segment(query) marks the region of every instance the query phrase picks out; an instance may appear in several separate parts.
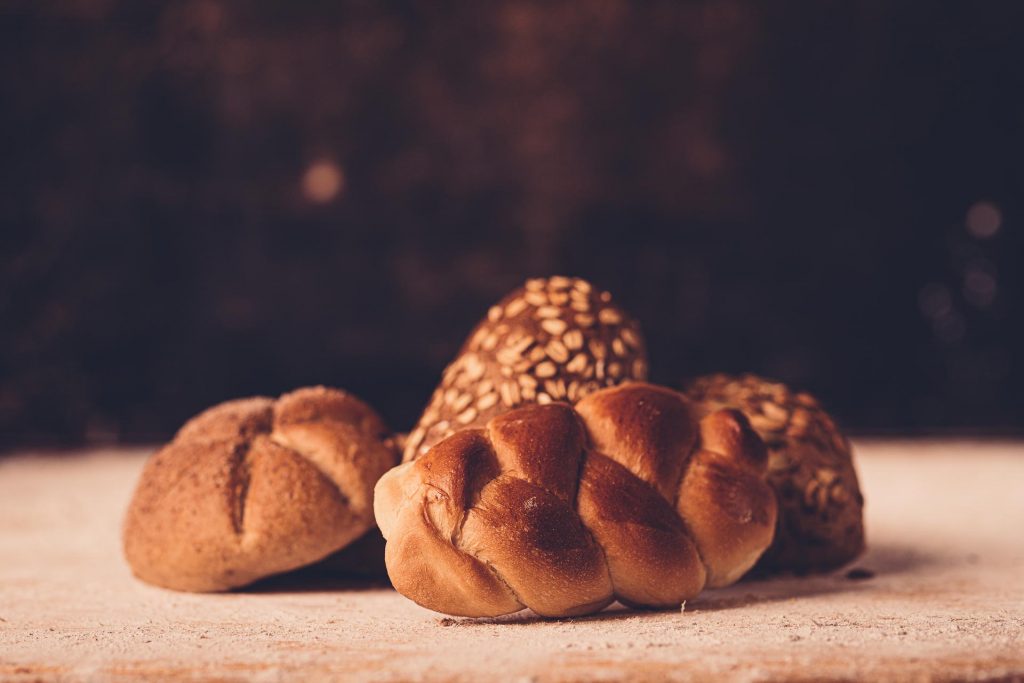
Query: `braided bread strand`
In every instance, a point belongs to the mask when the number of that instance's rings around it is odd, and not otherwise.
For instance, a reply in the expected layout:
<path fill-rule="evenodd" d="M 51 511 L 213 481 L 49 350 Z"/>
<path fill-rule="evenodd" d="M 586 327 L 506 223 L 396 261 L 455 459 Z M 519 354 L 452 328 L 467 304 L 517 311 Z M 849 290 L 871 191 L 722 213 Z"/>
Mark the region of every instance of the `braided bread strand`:
<path fill-rule="evenodd" d="M 742 576 L 771 542 L 776 516 L 775 498 L 765 481 L 766 458 L 763 445 L 740 412 L 722 409 L 699 421 L 687 398 L 672 390 L 637 382 L 594 392 L 574 408 L 562 403 L 528 406 L 494 417 L 481 429 L 467 429 L 446 438 L 417 459 L 391 470 L 376 484 L 375 515 L 387 542 L 387 568 L 396 589 L 425 607 L 457 616 L 497 616 L 528 608 L 544 616 L 568 616 L 596 612 L 616 599 L 633 606 L 664 607 L 676 605 L 708 586 L 727 585 Z"/>

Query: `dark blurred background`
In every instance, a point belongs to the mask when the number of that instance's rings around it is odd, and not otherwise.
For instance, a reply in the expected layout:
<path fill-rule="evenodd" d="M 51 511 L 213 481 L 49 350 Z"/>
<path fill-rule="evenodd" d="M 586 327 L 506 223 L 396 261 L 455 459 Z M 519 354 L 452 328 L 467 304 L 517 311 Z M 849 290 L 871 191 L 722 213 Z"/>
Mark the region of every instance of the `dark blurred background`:
<path fill-rule="evenodd" d="M 517 2 L 459 3 L 81 0 L 74 2 L 5 2 L 0 9 L 0 175 L 0 449 L 165 438 L 188 416 L 222 399 L 322 382 L 348 388 L 374 404 L 398 428 L 408 428 L 465 334 L 490 303 L 527 276 L 566 272 L 594 279 L 641 319 L 650 342 L 653 379 L 668 383 L 711 370 L 752 370 L 816 391 L 852 432 L 1018 432 L 1024 424 L 1024 341 L 1022 263 L 1024 252 L 1024 4 L 1013 2 Z"/>

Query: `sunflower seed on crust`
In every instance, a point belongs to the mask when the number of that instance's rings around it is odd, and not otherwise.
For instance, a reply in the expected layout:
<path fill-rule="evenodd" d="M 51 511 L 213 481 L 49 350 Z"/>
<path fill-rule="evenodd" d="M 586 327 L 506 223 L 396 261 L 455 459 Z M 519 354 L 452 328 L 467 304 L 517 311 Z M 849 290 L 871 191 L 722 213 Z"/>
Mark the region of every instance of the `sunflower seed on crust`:
<path fill-rule="evenodd" d="M 545 378 L 554 376 L 557 372 L 557 368 L 553 362 L 546 361 L 541 363 L 534 368 L 534 374 L 540 378 Z"/>
<path fill-rule="evenodd" d="M 567 329 L 567 323 L 560 319 L 554 318 L 550 318 L 542 321 L 540 325 L 543 330 L 554 336 L 559 336 Z"/>
<path fill-rule="evenodd" d="M 503 403 L 508 407 L 512 407 L 518 404 L 520 399 L 520 391 L 518 385 L 514 382 L 504 382 L 501 386 L 499 391 Z"/>
<path fill-rule="evenodd" d="M 588 361 L 588 357 L 583 353 L 578 353 L 569 362 L 566 366 L 566 370 L 573 373 L 580 373 L 587 367 Z"/>
<path fill-rule="evenodd" d="M 628 327 L 624 327 L 620 332 L 620 335 L 623 341 L 630 347 L 634 349 L 639 349 L 641 343 L 639 335 L 632 329 Z"/>
<path fill-rule="evenodd" d="M 546 380 L 544 384 L 545 390 L 553 399 L 561 399 L 566 397 L 566 389 L 564 380 L 559 379 L 557 380 Z"/>
<path fill-rule="evenodd" d="M 561 340 L 567 348 L 571 350 L 577 350 L 583 347 L 584 341 L 583 333 L 577 329 L 567 331 Z"/>
<path fill-rule="evenodd" d="M 569 359 L 569 351 L 563 343 L 557 339 L 552 339 L 545 348 L 548 357 L 557 363 L 563 363 Z"/>
<path fill-rule="evenodd" d="M 588 313 L 579 313 L 574 318 L 576 322 L 580 327 L 584 328 L 588 328 L 592 326 L 594 322 L 594 316 Z"/>
<path fill-rule="evenodd" d="M 540 307 L 536 311 L 536 316 L 543 319 L 548 318 L 557 318 L 561 313 L 561 309 L 558 307 L 549 305 Z"/>
<path fill-rule="evenodd" d="M 549 288 L 560 289 L 564 289 L 570 287 L 573 283 L 569 278 L 562 276 L 552 276 L 548 281 Z"/>
<path fill-rule="evenodd" d="M 469 406 L 473 398 L 471 394 L 467 393 L 465 394 L 461 394 L 451 405 L 453 412 L 459 413 Z"/>
<path fill-rule="evenodd" d="M 545 306 L 549 303 L 547 295 L 542 291 L 528 291 L 524 296 L 524 300 L 531 305 L 537 307 Z"/>
<path fill-rule="evenodd" d="M 524 311 L 528 305 L 526 301 L 521 298 L 517 298 L 507 304 L 505 308 L 505 314 L 506 318 L 513 318 Z"/>
<path fill-rule="evenodd" d="M 591 307 L 589 301 L 583 300 L 573 300 L 570 304 L 570 308 L 575 311 L 579 313 L 588 313 Z"/>

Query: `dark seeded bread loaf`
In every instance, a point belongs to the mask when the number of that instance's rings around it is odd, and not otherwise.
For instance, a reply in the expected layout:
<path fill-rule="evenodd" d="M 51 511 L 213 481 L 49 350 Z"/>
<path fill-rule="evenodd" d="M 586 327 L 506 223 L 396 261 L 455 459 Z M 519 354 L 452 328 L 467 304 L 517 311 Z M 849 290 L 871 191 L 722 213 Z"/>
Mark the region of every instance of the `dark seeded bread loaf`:
<path fill-rule="evenodd" d="M 752 375 L 739 376 L 711 375 L 695 379 L 687 388 L 687 394 L 707 411 L 734 408 L 744 412 L 769 449 L 768 480 L 775 490 L 780 506 L 778 526 L 774 543 L 761 559 L 755 571 L 762 573 L 788 572 L 803 573 L 833 569 L 852 560 L 864 550 L 863 500 L 853 463 L 850 445 L 831 418 L 809 394 L 792 390 L 783 384 Z"/>
<path fill-rule="evenodd" d="M 490 308 L 485 318 L 471 332 L 457 357 L 445 370 L 441 381 L 405 444 L 404 460 L 411 460 L 459 429 L 481 426 L 490 418 L 515 407 L 533 403 L 544 405 L 558 400 L 574 403 L 601 388 L 632 380 L 647 379 L 647 358 L 645 344 L 638 323 L 612 301 L 610 293 L 597 289 L 584 279 L 556 276 L 529 280 Z"/>

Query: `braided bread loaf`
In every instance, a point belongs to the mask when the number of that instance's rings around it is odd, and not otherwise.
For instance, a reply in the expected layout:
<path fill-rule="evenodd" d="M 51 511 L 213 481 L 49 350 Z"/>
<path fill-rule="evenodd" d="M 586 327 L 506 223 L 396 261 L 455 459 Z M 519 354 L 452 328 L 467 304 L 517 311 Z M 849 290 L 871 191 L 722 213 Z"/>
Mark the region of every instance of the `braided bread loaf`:
<path fill-rule="evenodd" d="M 459 429 L 483 426 L 490 417 L 524 404 L 563 401 L 574 403 L 600 388 L 630 380 L 645 380 L 648 374 L 645 344 L 637 322 L 613 302 L 610 292 L 597 289 L 584 279 L 555 276 L 531 279 L 490 308 L 486 317 L 473 329 L 456 358 L 448 366 L 421 417 L 405 443 L 404 461 L 413 459 Z"/>
<path fill-rule="evenodd" d="M 490 419 L 483 428 L 462 430 L 435 445 L 426 454 L 389 471 L 375 486 L 375 516 L 387 541 L 386 564 L 395 588 L 425 607 L 457 616 L 496 616 L 529 608 L 545 616 L 571 616 L 598 611 L 615 599 L 634 606 L 676 606 L 706 586 L 722 586 L 736 581 L 771 543 L 776 513 L 774 496 L 764 480 L 766 455 L 762 444 L 740 412 L 723 410 L 698 420 L 688 400 L 676 391 L 641 383 L 631 383 L 594 392 L 572 407 L 563 403 L 526 406 Z"/>
<path fill-rule="evenodd" d="M 123 531 L 124 553 L 135 575 L 146 582 L 183 591 L 217 591 L 243 586 L 265 576 L 294 569 L 320 559 L 352 542 L 373 526 L 371 491 L 378 477 L 397 462 L 397 452 L 387 440 L 387 429 L 380 417 L 363 402 L 342 391 L 319 387 L 299 389 L 276 400 L 260 397 L 230 401 L 211 408 L 186 423 L 175 437 L 147 463 L 128 509 Z"/>
<path fill-rule="evenodd" d="M 800 573 L 833 569 L 855 559 L 864 549 L 863 500 L 849 442 L 828 414 L 810 394 L 794 391 L 783 384 L 750 374 L 736 377 L 717 374 L 694 379 L 686 389 L 686 394 L 703 409 L 709 411 L 731 408 L 742 410 L 769 449 L 768 480 L 775 490 L 779 503 L 779 518 L 775 539 L 755 570 L 761 574 L 785 571 Z"/>

